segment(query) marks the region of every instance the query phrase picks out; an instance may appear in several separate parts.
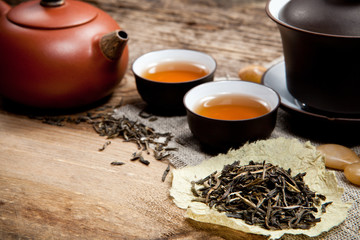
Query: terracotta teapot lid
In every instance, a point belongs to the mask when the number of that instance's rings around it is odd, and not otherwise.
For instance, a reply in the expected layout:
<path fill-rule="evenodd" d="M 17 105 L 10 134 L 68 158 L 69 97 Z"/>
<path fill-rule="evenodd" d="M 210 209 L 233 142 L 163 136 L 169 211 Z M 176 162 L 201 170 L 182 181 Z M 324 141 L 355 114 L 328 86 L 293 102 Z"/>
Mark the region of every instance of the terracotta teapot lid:
<path fill-rule="evenodd" d="M 20 25 L 33 28 L 50 29 L 67 28 L 83 24 L 93 20 L 97 16 L 98 12 L 97 8 L 80 1 L 66 0 L 43 0 L 39 1 L 35 0 L 21 3 L 10 10 L 7 15 L 8 20 Z"/>
<path fill-rule="evenodd" d="M 360 0 L 291 0 L 279 11 L 279 19 L 287 24 L 301 29 L 319 33 L 335 35 L 352 36 L 360 36 Z"/>

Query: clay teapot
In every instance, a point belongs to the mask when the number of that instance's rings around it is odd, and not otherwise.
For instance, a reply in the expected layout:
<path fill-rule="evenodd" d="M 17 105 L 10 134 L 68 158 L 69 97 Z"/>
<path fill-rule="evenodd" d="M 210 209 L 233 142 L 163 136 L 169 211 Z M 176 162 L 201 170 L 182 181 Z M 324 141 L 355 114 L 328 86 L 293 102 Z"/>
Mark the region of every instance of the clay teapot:
<path fill-rule="evenodd" d="M 4 98 L 25 105 L 38 108 L 70 108 L 82 106 L 95 102 L 111 94 L 123 77 L 127 69 L 128 61 L 127 33 L 121 30 L 116 21 L 103 11 L 84 2 L 72 0 L 34 0 L 22 3 L 12 8 L 4 2 L 0 0 L 0 95 Z"/>

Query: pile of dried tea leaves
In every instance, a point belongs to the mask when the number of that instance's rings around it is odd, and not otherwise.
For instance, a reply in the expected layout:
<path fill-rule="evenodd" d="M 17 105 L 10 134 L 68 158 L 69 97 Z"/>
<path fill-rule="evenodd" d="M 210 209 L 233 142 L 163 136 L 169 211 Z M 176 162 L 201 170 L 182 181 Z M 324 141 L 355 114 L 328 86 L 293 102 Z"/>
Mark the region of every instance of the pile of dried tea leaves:
<path fill-rule="evenodd" d="M 156 160 L 164 160 L 173 156 L 171 152 L 179 150 L 176 148 L 168 147 L 168 143 L 172 140 L 173 136 L 170 132 L 162 133 L 155 131 L 155 129 L 147 126 L 146 125 L 135 120 L 131 120 L 124 115 L 121 117 L 114 117 L 113 112 L 100 114 L 96 114 L 95 117 L 89 118 L 88 123 L 92 124 L 94 130 L 101 136 L 105 136 L 110 139 L 119 137 L 124 139 L 125 142 L 132 142 L 138 145 L 138 151 L 133 153 L 130 159 L 132 161 L 138 161 L 145 165 L 149 165 L 150 161 L 146 160 L 143 155 L 143 151 L 150 155 L 153 151 L 153 155 Z M 170 170 L 170 165 L 169 163 L 166 169 L 165 169 L 161 179 L 163 183 Z M 113 165 L 122 165 L 126 163 L 117 161 L 110 164 Z M 99 151 L 103 151 L 110 142 L 108 140 Z M 151 117 L 150 121 L 156 121 L 156 117 Z M 143 117 L 143 112 L 139 112 L 139 117 Z"/>
<path fill-rule="evenodd" d="M 177 151 L 178 148 L 168 147 L 168 143 L 172 140 L 173 136 L 170 132 L 162 133 L 155 131 L 155 129 L 147 126 L 135 120 L 130 119 L 124 115 L 121 117 L 114 117 L 114 110 L 118 107 L 116 106 L 106 105 L 104 106 L 74 117 L 66 116 L 28 116 L 31 118 L 39 120 L 47 124 L 58 126 L 63 126 L 67 123 L 73 123 L 78 124 L 84 122 L 92 125 L 93 129 L 101 136 L 105 136 L 109 139 L 118 138 L 123 138 L 125 142 L 132 142 L 137 144 L 139 151 L 132 154 L 130 160 L 133 161 L 138 160 L 145 165 L 149 165 L 151 163 L 144 158 L 142 153 L 145 152 L 149 155 L 152 151 L 156 160 L 164 160 L 173 156 L 172 151 Z M 149 121 L 155 121 L 158 119 L 151 114 L 148 114 L 143 110 L 138 113 L 138 116 Z M 107 146 L 111 144 L 111 141 L 106 141 L 102 147 L 97 150 L 104 151 Z M 123 162 L 116 161 L 111 163 L 111 165 L 123 165 Z M 169 172 L 168 167 L 164 172 L 164 174 Z"/>
<path fill-rule="evenodd" d="M 156 160 L 160 160 L 168 155 L 170 150 L 166 147 L 168 143 L 173 137 L 170 133 L 160 133 L 155 131 L 154 129 L 136 121 L 131 120 L 125 116 L 119 117 L 121 118 L 116 118 L 111 115 L 106 115 L 101 118 L 102 119 L 90 121 L 95 131 L 101 136 L 105 136 L 109 139 L 118 137 L 122 137 L 126 142 L 133 142 L 138 145 L 138 149 L 150 153 L 150 144 L 155 145 L 154 152 Z"/>
<path fill-rule="evenodd" d="M 101 136 L 105 136 L 109 139 L 119 137 L 123 138 L 125 142 L 132 142 L 138 145 L 138 151 L 133 153 L 130 159 L 132 161 L 138 161 L 143 164 L 149 165 L 150 161 L 146 160 L 143 155 L 143 152 L 150 154 L 152 150 L 155 160 L 164 160 L 173 156 L 171 152 L 179 150 L 176 148 L 168 147 L 168 143 L 172 140 L 173 136 L 170 132 L 162 133 L 155 131 L 155 129 L 147 126 L 137 121 L 131 120 L 125 116 L 119 117 L 114 117 L 112 113 L 103 115 L 99 118 L 88 122 L 92 124 L 95 131 Z M 162 181 L 164 182 L 170 170 L 170 165 L 169 163 L 162 176 Z M 122 165 L 125 163 L 119 161 L 110 163 L 113 165 Z M 108 144 L 105 143 L 103 147 L 98 150 L 103 150 Z"/>
<path fill-rule="evenodd" d="M 221 172 L 216 171 L 202 179 L 192 183 L 192 192 L 196 198 L 192 201 L 198 201 L 206 203 L 210 208 L 214 208 L 221 212 L 225 212 L 227 217 L 242 219 L 248 224 L 253 225 L 255 224 L 270 230 L 285 229 L 309 229 L 314 225 L 321 220 L 313 215 L 319 210 L 316 206 L 320 206 L 320 202 L 325 200 L 325 196 L 312 192 L 305 183 L 303 179 L 306 173 L 300 173 L 293 177 L 291 175 L 291 169 L 287 170 L 269 163 L 259 163 L 249 162 L 249 165 L 240 166 L 240 162 L 237 161 L 232 164 L 225 165 Z M 326 206 L 332 202 L 325 202 L 320 209 L 324 212 Z"/>
<path fill-rule="evenodd" d="M 203 161 L 197 165 L 172 170 L 172 186 L 169 193 L 177 207 L 186 210 L 185 217 L 200 223 L 222 226 L 248 234 L 258 234 L 270 239 L 278 239 L 288 235 L 292 235 L 291 239 L 298 235 L 302 238 L 314 237 L 331 230 L 332 234 L 336 234 L 338 228 L 332 230 L 335 226 L 344 227 L 339 225 L 345 221 L 353 204 L 353 200 L 347 201 L 342 200 L 344 189 L 339 185 L 334 171 L 328 171 L 325 167 L 324 158 L 309 141 L 303 142 L 293 138 L 277 137 L 244 144 L 241 148 L 232 150 L 225 154 L 220 154 Z M 308 213 L 299 209 L 311 208 L 311 201 L 313 201 L 319 212 L 310 212 L 317 218 L 321 218 L 320 222 L 311 223 L 311 227 L 307 229 L 297 228 L 289 228 L 287 223 L 280 222 L 285 219 L 294 226 L 301 227 L 302 221 L 296 222 L 295 217 L 301 216 L 305 218 Z M 316 205 L 317 201 L 305 195 L 308 190 L 315 193 L 315 199 L 321 199 L 317 192 L 326 196 L 326 201 L 332 203 L 326 207 L 326 213 L 321 212 L 321 207 Z M 249 165 L 252 161 L 261 165 L 259 169 L 245 171 L 241 176 L 237 169 L 242 167 L 233 163 L 240 160 L 242 165 Z M 285 198 L 288 207 L 285 204 L 282 192 L 283 180 L 286 180 L 284 190 L 286 195 L 290 194 L 299 195 L 300 202 L 293 203 L 294 199 Z M 232 209 L 228 212 L 220 212 L 215 205 L 222 205 L 227 208 L 236 204 L 245 208 L 243 209 Z M 226 216 L 226 214 L 241 214 L 242 211 L 247 216 L 247 220 Z M 230 170 L 227 183 L 222 172 L 226 164 Z M 249 178 L 249 182 L 239 182 L 249 172 L 253 174 L 255 178 Z M 210 177 L 203 183 L 196 184 L 191 182 L 197 182 L 212 174 L 216 177 L 209 181 Z M 262 179 L 265 164 L 265 179 L 269 177 L 276 178 L 267 182 Z M 294 184 L 286 175 L 291 175 L 293 180 L 297 174 L 300 174 Z M 200 189 L 210 187 L 209 191 L 203 194 Z M 208 192 L 213 188 L 208 198 L 208 203 L 204 203 Z M 249 225 L 245 221 L 252 223 L 252 215 L 254 215 L 254 225 Z M 288 183 L 297 188 L 301 193 L 297 193 Z M 276 172 L 279 167 L 286 169 L 278 173 Z M 265 226 L 266 218 L 270 229 Z M 199 197 L 193 195 L 195 189 Z M 295 207 L 287 212 L 286 208 Z M 288 228 L 280 229 L 277 225 Z M 214 200 L 212 207 L 208 205 Z M 302 208 L 294 205 L 299 205 L 303 204 Z M 271 167 L 268 163 L 278 167 Z M 238 179 L 231 179 L 238 175 Z M 216 183 L 220 180 L 218 188 Z M 254 204 L 248 204 L 248 200 Z M 218 197 L 212 198 L 213 194 Z M 260 209 L 267 214 L 261 213 Z M 286 213 L 280 215 L 281 211 Z M 291 174 L 287 169 L 291 169 Z M 306 192 L 302 193 L 302 188 Z M 272 220 L 276 225 L 272 225 Z"/>

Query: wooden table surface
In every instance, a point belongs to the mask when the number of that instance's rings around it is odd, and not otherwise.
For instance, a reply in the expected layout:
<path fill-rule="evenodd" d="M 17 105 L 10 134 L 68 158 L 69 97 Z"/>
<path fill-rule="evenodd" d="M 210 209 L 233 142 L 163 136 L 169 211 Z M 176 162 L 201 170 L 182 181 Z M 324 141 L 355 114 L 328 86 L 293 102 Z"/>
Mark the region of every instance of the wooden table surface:
<path fill-rule="evenodd" d="M 38 120 L 29 118 L 25 113 L 8 107 L 3 103 L 0 108 L 0 239 L 220 239 L 224 238 L 241 239 L 259 238 L 219 227 L 202 225 L 184 219 L 184 211 L 176 207 L 169 197 L 170 179 L 162 183 L 161 176 L 168 163 L 154 161 L 148 166 L 129 161 L 129 156 L 137 149 L 133 143 L 125 143 L 120 139 L 113 139 L 110 147 L 102 152 L 97 151 L 107 140 L 95 133 L 89 124 L 67 124 L 62 127 L 45 124 Z M 111 105 L 141 102 L 130 69 L 131 63 L 139 56 L 150 51 L 171 48 L 181 48 L 198 50 L 210 54 L 216 59 L 218 66 L 215 77 L 236 77 L 239 69 L 250 64 L 266 64 L 280 57 L 282 53 L 280 36 L 274 23 L 265 14 L 265 0 L 98 0 L 89 2 L 109 13 L 129 35 L 129 47 L 130 55 L 129 68 L 125 77 L 112 96 L 103 104 Z M 109 165 L 113 161 L 122 161 L 127 163 L 121 167 Z M 16 0 L 7 3 L 16 4 Z"/>

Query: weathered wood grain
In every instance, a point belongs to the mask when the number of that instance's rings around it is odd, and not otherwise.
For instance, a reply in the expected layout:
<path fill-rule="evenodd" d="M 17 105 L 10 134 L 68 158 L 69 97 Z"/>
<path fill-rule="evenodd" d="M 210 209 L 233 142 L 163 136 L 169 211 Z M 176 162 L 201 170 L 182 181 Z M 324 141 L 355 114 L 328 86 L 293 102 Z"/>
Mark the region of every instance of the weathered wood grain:
<path fill-rule="evenodd" d="M 0 239 L 189 239 L 248 239 L 250 235 L 219 227 L 190 223 L 184 219 L 184 210 L 177 208 L 168 195 L 172 176 L 167 177 L 165 182 L 160 181 L 168 163 L 156 160 L 150 155 L 144 157 L 151 162 L 148 167 L 138 162 L 130 161 L 131 154 L 137 150 L 136 144 L 124 142 L 120 139 L 113 139 L 111 144 L 103 151 L 97 151 L 107 140 L 98 136 L 95 132 L 86 131 L 69 127 L 56 127 L 22 117 L 2 114 L 0 125 Z M 119 166 L 109 165 L 113 161 L 121 161 L 126 164 Z M 257 235 L 255 239 L 263 239 Z"/>
<path fill-rule="evenodd" d="M 174 205 L 169 198 L 168 191 L 170 184 L 170 177 L 165 182 L 161 181 L 162 174 L 167 165 L 148 156 L 144 156 L 152 162 L 149 166 L 129 160 L 132 153 L 137 150 L 135 144 L 125 143 L 120 139 L 114 139 L 109 147 L 103 152 L 97 151 L 105 141 L 94 132 L 86 132 L 65 127 L 56 127 L 13 116 L 2 115 L 0 127 L 0 143 L 1 147 L 0 164 L 0 238 L 4 240 L 8 237 L 16 239 L 20 238 L 39 239 L 61 238 L 68 239 L 106 239 L 115 238 L 138 239 L 142 238 L 151 239 L 174 235 L 189 231 L 189 227 L 183 218 L 183 212 Z M 111 161 L 122 161 L 126 165 L 118 166 L 110 166 Z"/>
<path fill-rule="evenodd" d="M 103 152 L 98 151 L 106 139 L 99 137 L 87 124 L 69 125 L 62 127 L 50 126 L 29 118 L 18 112 L 11 111 L 0 105 L 0 239 L 223 239 L 243 239 L 260 238 L 215 226 L 203 225 L 187 221 L 183 217 L 184 211 L 176 207 L 169 197 L 170 177 L 163 184 L 160 177 L 168 164 L 154 160 L 150 155 L 151 164 L 147 166 L 129 160 L 130 154 L 136 150 L 136 146 L 130 143 L 125 143 L 120 139 L 113 140 L 110 146 Z M 216 59 L 218 66 L 215 77 L 237 77 L 238 70 L 247 64 L 265 64 L 282 55 L 280 38 L 275 25 L 265 14 L 265 0 L 131 0 L 92 0 L 88 2 L 109 13 L 129 35 L 129 48 L 130 56 L 129 67 L 125 77 L 114 93 L 108 100 L 108 104 L 140 102 L 131 70 L 131 63 L 139 56 L 150 51 L 168 48 L 183 48 L 203 51 L 210 54 Z M 111 161 L 123 161 L 126 165 L 118 166 L 110 166 Z M 17 4 L 19 0 L 6 0 L 12 5 Z"/>

